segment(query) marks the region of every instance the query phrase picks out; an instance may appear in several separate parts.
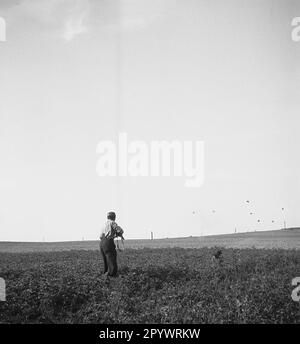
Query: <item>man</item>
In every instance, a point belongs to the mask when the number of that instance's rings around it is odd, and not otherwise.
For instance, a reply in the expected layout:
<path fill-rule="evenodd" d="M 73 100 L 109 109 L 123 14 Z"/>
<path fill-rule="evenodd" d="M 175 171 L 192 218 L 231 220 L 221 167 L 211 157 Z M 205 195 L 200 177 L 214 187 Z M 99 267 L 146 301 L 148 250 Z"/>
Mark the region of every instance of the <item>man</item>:
<path fill-rule="evenodd" d="M 104 265 L 104 273 L 112 277 L 117 275 L 118 268 L 117 263 L 117 254 L 114 239 L 119 236 L 124 240 L 123 235 L 123 229 L 115 223 L 116 215 L 114 212 L 109 212 L 107 215 L 107 221 L 102 230 L 100 236 L 100 251 L 103 259 Z"/>

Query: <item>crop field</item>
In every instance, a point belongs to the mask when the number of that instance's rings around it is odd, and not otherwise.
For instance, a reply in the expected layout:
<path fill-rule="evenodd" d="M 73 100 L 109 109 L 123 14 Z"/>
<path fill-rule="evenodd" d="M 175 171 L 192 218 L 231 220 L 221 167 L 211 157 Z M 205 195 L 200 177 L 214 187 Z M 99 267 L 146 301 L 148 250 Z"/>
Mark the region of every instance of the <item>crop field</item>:
<path fill-rule="evenodd" d="M 149 240 L 145 239 L 133 240 L 126 240 L 125 243 L 126 248 L 140 249 L 143 248 L 169 248 L 173 247 L 188 248 L 220 247 L 231 248 L 265 248 L 270 249 L 274 248 L 295 249 L 300 249 L 300 228 L 292 228 L 285 230 L 262 231 L 231 234 L 205 236 L 194 236 L 179 238 L 169 238 Z M 0 252 L 30 252 L 53 251 L 78 250 L 99 250 L 99 241 L 95 240 L 91 241 L 85 241 L 50 242 L 0 242 Z"/>
<path fill-rule="evenodd" d="M 286 250 L 282 249 L 228 248 L 222 249 L 222 259 L 212 259 L 218 248 L 158 248 L 128 249 L 118 253 L 119 267 L 119 277 L 107 279 L 101 274 L 102 264 L 99 251 L 93 250 L 74 250 L 50 252 L 0 253 L 0 276 L 6 280 L 6 302 L 0 302 L 0 323 L 228 323 L 300 323 L 300 303 L 292 300 L 291 295 L 293 288 L 291 284 L 292 279 L 300 275 L 300 251 L 294 249 Z"/>

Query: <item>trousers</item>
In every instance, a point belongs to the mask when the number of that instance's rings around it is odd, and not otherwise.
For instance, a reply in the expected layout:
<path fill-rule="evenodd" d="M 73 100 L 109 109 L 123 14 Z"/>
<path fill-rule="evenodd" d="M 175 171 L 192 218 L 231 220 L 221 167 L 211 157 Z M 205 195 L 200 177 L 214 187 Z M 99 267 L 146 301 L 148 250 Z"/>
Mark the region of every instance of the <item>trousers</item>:
<path fill-rule="evenodd" d="M 117 253 L 113 239 L 108 239 L 104 237 L 104 238 L 101 239 L 100 244 L 100 250 L 102 257 L 104 266 L 104 270 L 103 273 L 107 272 L 108 276 L 116 276 L 117 274 L 118 269 L 117 262 Z"/>

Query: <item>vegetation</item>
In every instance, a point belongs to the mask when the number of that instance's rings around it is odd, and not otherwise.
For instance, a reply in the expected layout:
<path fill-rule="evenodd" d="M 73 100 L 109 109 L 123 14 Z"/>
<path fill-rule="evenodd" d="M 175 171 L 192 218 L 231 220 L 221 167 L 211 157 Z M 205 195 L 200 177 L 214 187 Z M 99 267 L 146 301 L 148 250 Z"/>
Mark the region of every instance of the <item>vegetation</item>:
<path fill-rule="evenodd" d="M 291 299 L 292 286 L 291 281 L 295 276 L 300 276 L 300 252 L 296 250 L 267 249 L 222 249 L 221 255 L 216 248 L 186 249 L 180 248 L 144 249 L 137 250 L 129 249 L 119 253 L 119 277 L 108 279 L 101 275 L 102 263 L 99 252 L 83 250 L 75 251 L 20 253 L 0 253 L 0 276 L 6 280 L 7 288 L 7 302 L 0 302 L 0 323 L 300 323 L 300 303 Z"/>

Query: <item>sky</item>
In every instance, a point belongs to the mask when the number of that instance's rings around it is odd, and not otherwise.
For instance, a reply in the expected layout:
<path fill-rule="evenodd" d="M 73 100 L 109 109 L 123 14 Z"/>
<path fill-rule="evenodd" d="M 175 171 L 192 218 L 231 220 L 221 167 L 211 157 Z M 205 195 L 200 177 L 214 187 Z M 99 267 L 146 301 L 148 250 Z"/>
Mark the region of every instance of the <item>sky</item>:
<path fill-rule="evenodd" d="M 300 59 L 300 43 L 291 39 L 292 19 L 300 16 L 300 3 L 296 0 L 163 0 L 0 0 L 0 15 L 6 22 L 6 41 L 0 44 L 0 241 L 40 241 L 97 240 L 107 212 L 114 210 L 127 238 L 150 238 L 151 230 L 156 238 L 191 236 L 276 229 L 282 228 L 285 220 L 288 227 L 300 226 L 300 159 L 299 155 Z M 204 183 L 200 188 L 186 188 L 182 177 L 99 177 L 96 168 L 98 159 L 97 144 L 104 140 L 116 140 L 120 132 L 127 133 L 129 140 L 142 140 L 147 144 L 154 140 L 199 140 L 205 142 Z"/>

